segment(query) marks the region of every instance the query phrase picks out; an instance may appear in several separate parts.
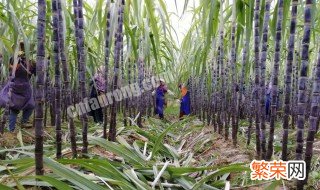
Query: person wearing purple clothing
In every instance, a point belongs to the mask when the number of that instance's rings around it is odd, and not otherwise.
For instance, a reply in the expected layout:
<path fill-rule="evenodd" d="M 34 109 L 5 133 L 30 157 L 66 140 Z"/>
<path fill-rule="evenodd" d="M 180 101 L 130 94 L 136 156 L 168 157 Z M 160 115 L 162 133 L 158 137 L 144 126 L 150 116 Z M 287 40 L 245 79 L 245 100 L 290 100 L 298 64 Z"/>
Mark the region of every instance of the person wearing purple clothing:
<path fill-rule="evenodd" d="M 166 105 L 165 96 L 165 95 L 168 91 L 168 89 L 163 79 L 160 79 L 160 84 L 156 90 L 155 91 L 156 98 L 155 107 L 155 115 L 159 115 L 160 120 L 161 119 L 164 119 L 164 106 Z"/>
<path fill-rule="evenodd" d="M 11 74 L 10 79 L 4 87 L 0 92 L 0 107 L 5 108 L 8 102 L 9 102 L 9 110 L 10 114 L 9 119 L 9 131 L 14 132 L 18 115 L 21 110 L 22 112 L 21 127 L 31 127 L 29 123 L 28 124 L 29 119 L 33 112 L 35 104 L 33 97 L 32 88 L 30 82 L 31 77 L 35 72 L 35 67 L 33 62 L 29 61 L 30 63 L 27 62 L 24 52 L 24 45 L 21 41 L 20 45 L 20 49 L 15 70 L 15 73 L 13 73 L 14 67 L 14 60 L 12 57 L 10 60 L 10 72 Z M 10 102 L 9 99 L 9 91 L 11 87 L 11 97 Z"/>

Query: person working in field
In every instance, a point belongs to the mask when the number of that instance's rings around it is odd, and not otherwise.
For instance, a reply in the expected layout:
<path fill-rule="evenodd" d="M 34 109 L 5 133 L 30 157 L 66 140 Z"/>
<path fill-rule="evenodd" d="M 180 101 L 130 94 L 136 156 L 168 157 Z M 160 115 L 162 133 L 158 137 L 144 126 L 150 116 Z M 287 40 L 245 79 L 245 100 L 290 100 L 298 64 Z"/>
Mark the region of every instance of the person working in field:
<path fill-rule="evenodd" d="M 162 79 L 160 79 L 160 84 L 157 88 L 157 89 L 152 93 L 156 95 L 155 108 L 155 115 L 159 115 L 160 119 L 164 119 L 164 106 L 166 105 L 165 96 L 165 95 L 168 91 L 168 89 L 166 85 L 165 86 L 165 81 Z"/>
<path fill-rule="evenodd" d="M 106 67 L 102 66 L 100 67 L 99 67 L 96 73 L 93 78 L 92 83 L 91 81 L 90 86 L 92 86 L 90 96 L 90 98 L 96 98 L 103 93 L 105 93 L 106 89 L 105 72 L 105 68 Z M 103 119 L 103 112 L 101 107 L 99 104 L 99 107 L 95 110 L 93 110 L 88 114 L 93 117 L 95 123 L 100 124 L 102 124 L 104 120 Z"/>
<path fill-rule="evenodd" d="M 184 115 L 189 115 L 191 111 L 190 110 L 190 93 L 186 86 L 185 86 L 181 84 L 180 83 L 179 88 L 181 92 L 180 107 L 180 115 L 179 117 L 181 120 Z"/>
<path fill-rule="evenodd" d="M 10 75 L 11 80 L 4 86 L 0 93 L 0 107 L 5 108 L 9 102 L 9 110 L 10 114 L 9 119 L 9 131 L 14 133 L 18 114 L 23 110 L 21 122 L 21 127 L 32 127 L 31 123 L 28 122 L 31 115 L 32 115 L 35 105 L 31 86 L 30 81 L 32 75 L 35 74 L 36 70 L 34 62 L 28 61 L 25 56 L 24 49 L 24 44 L 22 41 L 20 44 L 20 51 L 18 52 L 18 56 L 16 60 L 13 58 L 10 59 L 10 69 L 11 77 Z M 11 87 L 11 96 L 9 96 L 9 91 Z"/>

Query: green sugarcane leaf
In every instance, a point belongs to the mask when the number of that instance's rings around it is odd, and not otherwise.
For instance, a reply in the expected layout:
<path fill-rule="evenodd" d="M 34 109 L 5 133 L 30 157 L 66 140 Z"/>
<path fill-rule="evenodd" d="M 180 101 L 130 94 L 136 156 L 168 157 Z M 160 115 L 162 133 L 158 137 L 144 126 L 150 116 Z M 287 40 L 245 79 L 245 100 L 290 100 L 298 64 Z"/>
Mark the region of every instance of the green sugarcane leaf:
<path fill-rule="evenodd" d="M 128 149 L 122 145 L 120 145 L 116 143 L 107 141 L 104 139 L 96 137 L 89 136 L 88 138 L 91 142 L 91 144 L 99 145 L 99 146 L 103 147 L 117 155 L 124 158 L 125 161 L 135 165 L 145 166 L 145 161 L 139 157 L 136 153 Z"/>
<path fill-rule="evenodd" d="M 145 190 L 152 190 L 152 188 L 146 183 L 139 179 L 137 173 L 132 169 L 130 170 L 124 170 L 124 172 L 137 187 L 138 189 Z"/>
<path fill-rule="evenodd" d="M 159 150 L 161 146 L 163 146 L 162 142 L 163 142 L 164 137 L 166 136 L 169 131 L 173 129 L 175 125 L 171 124 L 173 125 L 167 127 L 159 136 L 156 140 L 152 150 L 152 154 L 151 159 L 154 158 L 154 157 L 157 153 Z"/>
<path fill-rule="evenodd" d="M 0 184 L 0 189 L 3 190 L 14 190 L 12 188 L 5 185 L 4 184 Z"/>
<path fill-rule="evenodd" d="M 194 185 L 194 181 L 189 180 L 189 178 L 185 177 L 178 177 L 180 178 L 175 178 L 175 182 L 176 181 L 185 189 L 192 189 L 193 185 Z"/>
<path fill-rule="evenodd" d="M 277 181 L 273 181 L 270 185 L 265 188 L 265 190 L 275 190 L 278 186 L 282 184 L 282 180 L 275 180 Z"/>
<path fill-rule="evenodd" d="M 211 179 L 218 176 L 228 173 L 233 173 L 237 172 L 250 171 L 250 169 L 248 167 L 236 165 L 230 165 L 232 166 L 228 166 L 221 168 L 220 168 L 207 176 L 202 179 L 193 186 L 192 189 L 198 189 L 204 184 Z"/>
<path fill-rule="evenodd" d="M 65 166 L 49 158 L 46 158 L 45 156 L 44 161 L 45 165 L 49 168 L 56 174 L 64 178 L 80 188 L 85 189 L 93 189 L 100 190 L 106 189 L 101 186 L 75 173 L 71 170 Z"/>
<path fill-rule="evenodd" d="M 77 164 L 79 165 L 84 164 L 88 164 L 95 167 L 99 167 L 103 170 L 99 170 L 105 172 L 105 174 L 110 173 L 111 176 L 112 174 L 112 177 L 118 180 L 123 179 L 129 180 L 127 179 L 125 175 L 116 168 L 111 162 L 106 159 L 105 160 L 93 159 L 88 160 L 86 159 L 63 159 L 58 161 L 61 163 L 66 164 Z"/>
<path fill-rule="evenodd" d="M 46 176 L 26 176 L 24 177 L 20 177 L 23 179 L 39 179 L 43 181 L 48 183 L 53 186 L 59 190 L 70 190 L 74 189 L 70 187 L 70 185 L 62 181 L 52 177 Z M 40 186 L 38 181 L 35 181 L 35 185 Z"/>

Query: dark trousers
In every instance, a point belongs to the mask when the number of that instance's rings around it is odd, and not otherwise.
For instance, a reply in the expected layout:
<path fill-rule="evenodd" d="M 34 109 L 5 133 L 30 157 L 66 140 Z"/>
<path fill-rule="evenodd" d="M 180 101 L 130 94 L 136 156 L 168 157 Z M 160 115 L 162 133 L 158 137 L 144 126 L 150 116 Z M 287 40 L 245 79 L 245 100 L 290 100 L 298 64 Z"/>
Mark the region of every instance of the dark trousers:
<path fill-rule="evenodd" d="M 17 122 L 17 117 L 20 111 L 18 110 L 16 110 L 10 109 L 9 124 L 9 131 L 11 131 L 11 132 L 15 130 L 16 120 Z M 21 122 L 22 124 L 27 123 L 29 119 L 33 112 L 33 109 L 27 109 L 23 110 Z"/>

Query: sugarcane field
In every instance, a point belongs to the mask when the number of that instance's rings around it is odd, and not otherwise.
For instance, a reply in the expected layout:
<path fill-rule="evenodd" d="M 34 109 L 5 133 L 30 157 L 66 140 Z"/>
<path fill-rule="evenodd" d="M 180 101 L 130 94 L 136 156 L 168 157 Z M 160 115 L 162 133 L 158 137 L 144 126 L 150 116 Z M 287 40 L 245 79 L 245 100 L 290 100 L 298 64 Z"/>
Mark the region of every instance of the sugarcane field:
<path fill-rule="evenodd" d="M 104 190 L 267 190 L 320 190 L 320 0 L 0 0 L 0 190 Z"/>

